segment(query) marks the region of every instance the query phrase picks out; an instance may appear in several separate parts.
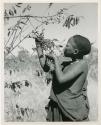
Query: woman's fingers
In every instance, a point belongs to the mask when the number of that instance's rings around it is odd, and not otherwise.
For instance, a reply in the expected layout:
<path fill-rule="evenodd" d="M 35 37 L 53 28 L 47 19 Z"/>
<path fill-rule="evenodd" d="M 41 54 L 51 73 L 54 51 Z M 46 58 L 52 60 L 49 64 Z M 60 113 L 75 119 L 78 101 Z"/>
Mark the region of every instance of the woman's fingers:
<path fill-rule="evenodd" d="M 42 42 L 37 38 L 35 38 L 35 41 L 39 43 L 40 42 Z"/>
<path fill-rule="evenodd" d="M 47 55 L 45 56 L 49 59 L 53 59 L 52 60 L 54 59 L 52 55 Z"/>

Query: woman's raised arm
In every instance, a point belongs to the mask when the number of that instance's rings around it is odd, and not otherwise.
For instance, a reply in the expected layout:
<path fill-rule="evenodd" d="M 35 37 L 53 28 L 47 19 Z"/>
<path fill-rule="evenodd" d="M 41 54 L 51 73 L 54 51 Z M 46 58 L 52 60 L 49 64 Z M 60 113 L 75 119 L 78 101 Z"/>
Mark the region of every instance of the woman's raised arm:
<path fill-rule="evenodd" d="M 36 38 L 35 39 L 36 47 L 38 55 L 39 61 L 41 66 L 45 72 L 48 72 L 50 68 L 47 64 L 46 62 L 47 62 L 46 56 L 43 54 L 43 51 L 40 39 Z"/>

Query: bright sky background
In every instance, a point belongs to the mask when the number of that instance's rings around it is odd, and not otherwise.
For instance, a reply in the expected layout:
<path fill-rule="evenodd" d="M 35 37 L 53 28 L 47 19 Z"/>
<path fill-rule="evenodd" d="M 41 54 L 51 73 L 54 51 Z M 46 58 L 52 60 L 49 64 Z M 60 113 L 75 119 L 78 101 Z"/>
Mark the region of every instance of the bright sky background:
<path fill-rule="evenodd" d="M 72 36 L 76 34 L 79 34 L 84 36 L 88 38 L 91 42 L 91 43 L 95 43 L 94 46 L 97 47 L 98 41 L 98 12 L 97 7 L 98 7 L 96 3 L 75 3 L 77 4 L 71 3 L 73 4 L 67 3 L 57 3 L 53 4 L 51 8 L 48 11 L 48 4 L 42 3 L 37 4 L 33 3 L 35 4 L 30 4 L 32 8 L 30 12 L 30 15 L 35 15 L 46 16 L 50 11 L 50 15 L 52 15 L 56 13 L 60 8 L 67 8 L 73 5 L 73 6 L 68 12 L 77 16 L 83 16 L 84 18 L 80 20 L 80 22 L 78 26 L 72 27 L 68 30 L 68 28 L 61 27 L 63 26 L 59 24 L 49 25 L 48 24 L 45 28 L 45 37 L 50 39 L 57 38 L 59 40 L 60 44 L 64 45 L 66 44 L 68 39 Z M 32 53 L 32 46 L 35 46 L 34 42 L 35 41 L 31 39 L 27 39 L 23 41 L 23 43 L 19 44 L 22 46 Z M 6 38 L 7 32 L 7 28 L 15 23 L 16 23 L 16 19 L 13 19 L 9 21 L 9 24 L 6 24 L 5 27 L 5 39 L 8 39 Z M 12 5 L 10 4 L 6 4 L 5 7 L 7 9 L 9 9 Z M 32 30 L 31 27 L 28 27 L 26 30 L 26 32 L 30 32 Z M 18 50 L 17 48 L 11 53 L 16 54 L 17 54 Z M 62 43 L 60 42 L 64 40 L 65 40 L 64 43 Z M 31 20 L 33 22 L 33 26 L 34 24 L 33 20 Z"/>

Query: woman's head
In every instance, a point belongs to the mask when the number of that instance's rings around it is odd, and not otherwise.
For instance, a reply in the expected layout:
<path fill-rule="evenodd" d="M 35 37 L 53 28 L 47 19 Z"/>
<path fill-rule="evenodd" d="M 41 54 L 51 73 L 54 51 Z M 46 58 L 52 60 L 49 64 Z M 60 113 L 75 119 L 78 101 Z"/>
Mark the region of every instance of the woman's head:
<path fill-rule="evenodd" d="M 64 56 L 68 57 L 77 58 L 83 58 L 83 56 L 89 54 L 91 50 L 91 46 L 90 41 L 86 38 L 80 35 L 76 35 L 72 37 L 68 40 L 68 41 L 66 46 L 64 50 Z"/>

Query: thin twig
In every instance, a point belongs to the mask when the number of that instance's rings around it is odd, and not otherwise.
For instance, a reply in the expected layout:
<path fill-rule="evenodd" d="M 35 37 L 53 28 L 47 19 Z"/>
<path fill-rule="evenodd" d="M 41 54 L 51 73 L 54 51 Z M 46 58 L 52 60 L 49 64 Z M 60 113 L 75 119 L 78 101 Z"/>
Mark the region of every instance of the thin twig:
<path fill-rule="evenodd" d="M 9 41 L 11 38 L 13 34 L 15 29 L 16 29 L 16 27 L 18 24 L 19 23 L 15 24 L 14 29 L 13 27 L 13 31 L 7 42 L 5 44 L 5 48 L 9 42 Z M 20 18 L 19 22 L 21 20 Z"/>
<path fill-rule="evenodd" d="M 16 37 L 14 42 L 15 42 L 21 33 L 23 29 L 25 26 L 26 25 L 24 25 L 19 33 Z M 29 22 L 28 21 L 27 19 L 25 23 Z"/>
<path fill-rule="evenodd" d="M 14 28 L 11 35 L 10 36 L 7 42 L 6 41 L 4 46 L 6 47 L 8 43 L 11 38 L 12 34 L 13 35 L 15 28 Z"/>
<path fill-rule="evenodd" d="M 16 29 L 13 39 L 11 43 L 11 47 L 13 47 L 14 42 L 17 31 L 17 29 Z"/>
<path fill-rule="evenodd" d="M 12 42 L 15 42 L 19 36 L 20 34 L 21 36 L 22 29 L 16 37 L 14 41 Z M 27 19 L 25 23 L 29 22 L 28 21 L 28 19 Z M 21 28 L 23 29 L 25 26 L 25 25 Z M 7 44 L 5 47 L 6 49 Z"/>
<path fill-rule="evenodd" d="M 29 18 L 28 20 L 30 24 L 33 28 L 34 30 L 35 28 L 31 22 Z"/>
<path fill-rule="evenodd" d="M 28 34 L 21 40 L 20 41 L 19 43 L 14 46 L 8 54 L 12 52 L 16 47 L 18 47 L 19 44 L 23 42 L 24 39 L 28 37 L 30 33 Z"/>

